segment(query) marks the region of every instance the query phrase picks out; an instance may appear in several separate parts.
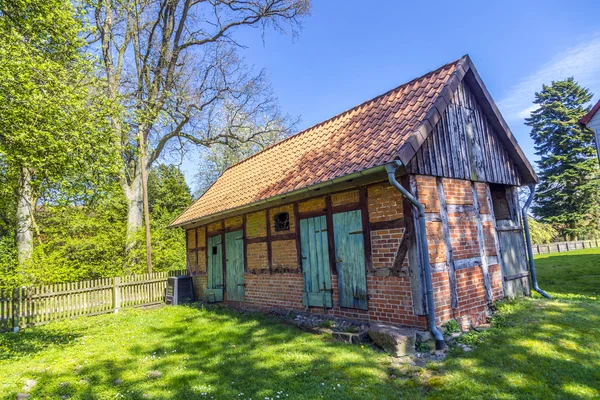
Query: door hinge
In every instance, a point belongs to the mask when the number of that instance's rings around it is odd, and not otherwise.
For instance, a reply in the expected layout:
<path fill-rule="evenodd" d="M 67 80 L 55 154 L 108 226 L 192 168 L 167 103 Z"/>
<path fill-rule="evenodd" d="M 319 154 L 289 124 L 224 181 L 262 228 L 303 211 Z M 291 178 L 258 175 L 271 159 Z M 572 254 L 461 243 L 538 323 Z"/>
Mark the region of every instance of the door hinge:
<path fill-rule="evenodd" d="M 362 234 L 364 233 L 363 230 L 358 230 L 356 231 L 350 232 L 348 233 L 349 235 Z"/>

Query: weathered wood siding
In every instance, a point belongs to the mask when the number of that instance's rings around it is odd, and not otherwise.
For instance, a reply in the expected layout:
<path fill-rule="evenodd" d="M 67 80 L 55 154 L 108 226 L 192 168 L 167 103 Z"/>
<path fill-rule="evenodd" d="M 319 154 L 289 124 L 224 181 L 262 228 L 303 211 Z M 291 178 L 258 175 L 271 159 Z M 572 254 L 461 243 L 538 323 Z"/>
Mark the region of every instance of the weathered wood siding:
<path fill-rule="evenodd" d="M 454 95 L 453 101 L 448 106 L 441 118 L 407 167 L 408 172 L 418 174 L 511 185 L 521 185 L 521 178 L 515 165 L 503 144 L 495 133 L 490 123 L 465 82 L 463 81 Z"/>

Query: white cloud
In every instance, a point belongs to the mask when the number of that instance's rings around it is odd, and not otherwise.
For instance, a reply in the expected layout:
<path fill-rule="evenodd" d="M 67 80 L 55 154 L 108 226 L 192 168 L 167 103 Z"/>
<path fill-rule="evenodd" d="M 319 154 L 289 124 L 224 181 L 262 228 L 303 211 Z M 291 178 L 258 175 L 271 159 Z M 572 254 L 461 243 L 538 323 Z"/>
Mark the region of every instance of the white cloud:
<path fill-rule="evenodd" d="M 560 80 L 572 76 L 580 84 L 599 94 L 600 90 L 600 34 L 591 38 L 559 53 L 535 72 L 522 80 L 517 84 L 510 88 L 497 104 L 507 121 L 517 121 L 522 120 L 530 114 L 536 107 L 532 104 L 535 92 L 541 90 L 542 84 L 548 84 L 552 81 Z"/>

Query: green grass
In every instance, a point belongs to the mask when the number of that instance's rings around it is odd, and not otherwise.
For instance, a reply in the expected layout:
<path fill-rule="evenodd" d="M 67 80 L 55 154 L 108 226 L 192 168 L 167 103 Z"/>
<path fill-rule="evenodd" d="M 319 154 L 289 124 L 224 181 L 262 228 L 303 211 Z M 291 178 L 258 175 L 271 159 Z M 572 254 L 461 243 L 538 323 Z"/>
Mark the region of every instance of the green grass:
<path fill-rule="evenodd" d="M 600 303 L 598 295 L 600 266 L 600 248 L 538 257 L 537 262 L 540 286 L 556 297 L 550 301 L 538 297 L 499 304 L 493 328 L 481 334 L 470 334 L 462 340 L 475 348 L 469 353 L 455 348 L 447 360 L 422 369 L 406 368 L 392 369 L 389 358 L 371 348 L 334 343 L 325 337 L 302 332 L 265 315 L 196 307 L 166 307 L 154 310 L 129 310 L 116 314 L 61 322 L 25 330 L 16 335 L 10 333 L 0 335 L 0 398 L 14 399 L 28 378 L 38 382 L 31 392 L 30 399 L 60 398 L 65 395 L 75 399 L 173 399 L 287 399 L 396 399 L 401 398 L 464 399 L 545 399 L 554 398 L 591 399 L 600 397 Z M 161 376 L 153 377 L 152 371 L 159 371 Z"/>
<path fill-rule="evenodd" d="M 14 399 L 28 378 L 38 380 L 30 398 L 59 398 L 66 395 L 86 399 L 142 398 L 169 399 L 175 398 L 254 399 L 276 398 L 305 399 L 362 399 L 366 398 L 391 399 L 416 392 L 412 389 L 401 393 L 400 383 L 389 378 L 389 358 L 371 349 L 327 341 L 325 337 L 303 332 L 261 314 L 243 314 L 223 309 L 206 310 L 201 308 L 179 306 L 148 310 L 128 310 L 117 314 L 61 322 L 21 331 L 18 335 L 0 334 L 0 392 L 8 399 Z M 160 371 L 161 377 L 152 379 L 147 376 L 150 371 Z"/>
<path fill-rule="evenodd" d="M 596 248 L 580 250 L 569 252 L 536 256 L 536 269 L 538 273 L 538 280 L 541 288 L 552 293 L 553 297 L 560 299 L 587 300 L 600 301 L 600 249 Z"/>

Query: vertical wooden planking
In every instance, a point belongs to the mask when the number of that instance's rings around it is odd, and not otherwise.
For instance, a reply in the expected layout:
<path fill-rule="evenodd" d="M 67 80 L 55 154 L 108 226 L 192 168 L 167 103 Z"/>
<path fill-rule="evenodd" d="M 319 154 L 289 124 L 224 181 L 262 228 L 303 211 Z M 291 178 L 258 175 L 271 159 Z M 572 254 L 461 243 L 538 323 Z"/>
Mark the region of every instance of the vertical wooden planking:
<path fill-rule="evenodd" d="M 356 308 L 366 310 L 368 309 L 367 298 L 366 265 L 364 246 L 364 230 L 361 210 L 354 210 L 346 212 L 333 214 L 333 225 L 335 241 L 335 254 L 338 265 L 338 294 L 340 307 Z"/>

